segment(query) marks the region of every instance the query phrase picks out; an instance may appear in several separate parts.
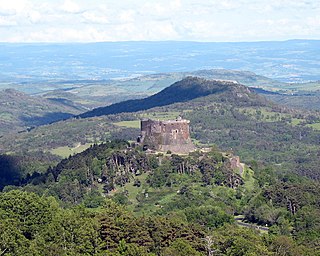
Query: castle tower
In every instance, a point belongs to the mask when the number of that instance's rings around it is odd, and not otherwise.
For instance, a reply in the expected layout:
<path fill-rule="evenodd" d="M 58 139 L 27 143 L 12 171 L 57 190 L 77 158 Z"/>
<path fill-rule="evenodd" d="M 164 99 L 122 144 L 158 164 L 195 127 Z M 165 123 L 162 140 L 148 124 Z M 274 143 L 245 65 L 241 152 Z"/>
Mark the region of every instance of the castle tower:
<path fill-rule="evenodd" d="M 141 136 L 138 141 L 142 145 L 150 149 L 166 152 L 169 150 L 173 153 L 189 153 L 195 149 L 190 137 L 189 126 L 190 121 L 184 119 L 178 118 L 175 120 L 161 121 L 157 121 L 149 119 L 145 119 L 141 120 Z"/>

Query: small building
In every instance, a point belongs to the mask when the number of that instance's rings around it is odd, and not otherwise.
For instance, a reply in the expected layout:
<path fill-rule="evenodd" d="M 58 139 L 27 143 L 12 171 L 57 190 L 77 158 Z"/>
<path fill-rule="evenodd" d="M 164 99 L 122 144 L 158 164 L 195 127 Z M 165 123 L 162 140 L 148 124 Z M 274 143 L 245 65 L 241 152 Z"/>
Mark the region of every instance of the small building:
<path fill-rule="evenodd" d="M 170 151 L 173 153 L 179 153 L 186 154 L 196 149 L 192 142 L 190 136 L 189 125 L 190 121 L 183 119 L 180 117 L 175 120 L 161 121 L 157 120 L 145 119 L 141 120 L 141 134 L 138 139 L 138 143 L 144 147 L 144 149 L 148 149 L 160 151 L 165 152 Z"/>

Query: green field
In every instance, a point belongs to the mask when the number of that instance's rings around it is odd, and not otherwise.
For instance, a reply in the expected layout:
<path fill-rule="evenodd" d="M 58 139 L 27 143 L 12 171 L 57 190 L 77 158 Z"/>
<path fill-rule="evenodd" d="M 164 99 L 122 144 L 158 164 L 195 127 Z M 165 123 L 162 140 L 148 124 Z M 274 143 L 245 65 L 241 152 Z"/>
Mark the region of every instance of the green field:
<path fill-rule="evenodd" d="M 0 114 L 0 120 L 5 121 L 10 121 L 14 120 L 14 118 L 12 114 L 8 112 L 3 112 L 1 113 Z"/>
<path fill-rule="evenodd" d="M 315 123 L 313 124 L 308 124 L 307 126 L 311 127 L 316 130 L 320 130 L 320 123 Z"/>
<path fill-rule="evenodd" d="M 155 120 L 172 120 L 177 118 L 181 113 L 182 112 L 173 111 L 169 111 L 171 112 L 152 112 L 144 113 L 139 116 L 142 118 L 149 118 Z"/>
<path fill-rule="evenodd" d="M 83 145 L 79 144 L 72 148 L 70 147 L 64 146 L 66 147 L 60 147 L 50 150 L 51 153 L 59 156 L 63 158 L 66 158 L 70 156 L 71 155 L 76 154 L 82 152 L 87 149 L 93 144 L 91 143 L 87 143 Z"/>
<path fill-rule="evenodd" d="M 293 118 L 292 119 L 291 123 L 294 127 L 295 126 L 299 124 L 303 121 L 303 119 Z"/>
<path fill-rule="evenodd" d="M 140 129 L 140 120 L 134 120 L 132 121 L 122 121 L 113 123 L 114 125 L 122 127 L 132 128 L 136 128 Z"/>

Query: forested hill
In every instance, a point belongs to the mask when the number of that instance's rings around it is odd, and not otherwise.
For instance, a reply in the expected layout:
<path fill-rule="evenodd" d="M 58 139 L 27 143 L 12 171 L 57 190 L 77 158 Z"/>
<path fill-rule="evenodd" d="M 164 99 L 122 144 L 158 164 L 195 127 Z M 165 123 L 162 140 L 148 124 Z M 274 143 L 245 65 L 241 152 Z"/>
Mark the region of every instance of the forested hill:
<path fill-rule="evenodd" d="M 0 91 L 0 136 L 10 132 L 18 131 L 27 129 L 27 128 L 46 124 L 67 118 L 74 115 L 81 113 L 86 110 L 80 105 L 70 101 L 55 99 L 49 99 L 41 97 L 34 97 L 13 89 L 8 89 Z"/>
<path fill-rule="evenodd" d="M 9 183 L 20 186 L 6 186 L 0 194 L 0 250 L 6 255 L 53 255 L 168 256 L 204 256 L 213 251 L 220 255 L 238 256 L 243 255 L 259 255 L 274 256 L 279 255 L 298 256 L 303 255 L 310 256 L 319 255 L 320 218 L 319 183 L 294 175 L 284 175 L 259 165 L 252 166 L 254 170 L 245 165 L 240 169 L 232 167 L 229 153 L 221 153 L 217 148 L 213 147 L 205 152 L 197 151 L 186 156 L 171 154 L 147 154 L 139 147 L 132 148 L 127 141 L 118 140 L 91 146 L 85 151 L 65 159 L 41 174 L 36 172 Z M 4 162 L 8 162 L 12 156 L 7 156 Z M 248 222 L 244 223 L 240 219 L 244 218 Z"/>
<path fill-rule="evenodd" d="M 185 102 L 197 98 L 213 94 L 217 94 L 227 92 L 250 94 L 251 92 L 248 88 L 243 85 L 233 82 L 228 81 L 210 80 L 194 77 L 188 77 L 175 83 L 156 94 L 143 99 L 130 100 L 114 104 L 109 106 L 97 108 L 91 111 L 79 115 L 79 117 L 85 118 L 89 117 L 120 113 L 125 112 L 133 112 L 150 109 L 150 108 L 164 106 L 180 102 Z"/>

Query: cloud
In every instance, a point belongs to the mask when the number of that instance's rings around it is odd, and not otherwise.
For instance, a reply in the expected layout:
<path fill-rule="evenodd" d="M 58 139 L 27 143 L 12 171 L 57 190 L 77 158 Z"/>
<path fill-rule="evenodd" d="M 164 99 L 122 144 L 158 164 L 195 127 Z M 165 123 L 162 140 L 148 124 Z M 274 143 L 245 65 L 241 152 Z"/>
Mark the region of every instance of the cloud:
<path fill-rule="evenodd" d="M 315 10 L 320 9 L 320 2 L 318 1 L 314 1 L 292 0 L 271 0 L 267 1 L 263 0 L 258 0 L 254 1 L 248 0 L 243 0 L 243 4 L 247 5 L 249 9 L 255 10 L 266 13 L 267 12 L 280 12 L 289 13 L 293 10 L 295 10 L 299 12 L 306 10 Z"/>
<path fill-rule="evenodd" d="M 19 12 L 22 12 L 28 4 L 28 1 L 26 0 L 0 0 L 0 12 L 2 13 L 6 13 L 11 14 L 9 15 L 15 14 Z"/>
<path fill-rule="evenodd" d="M 0 41 L 56 41 L 60 42 L 75 41 L 87 42 L 96 41 L 143 40 L 184 40 L 207 41 L 234 41 L 287 39 L 301 37 L 320 38 L 320 26 L 319 21 L 320 1 L 302 0 L 222 0 L 218 1 L 198 0 L 128 0 L 124 1 L 114 0 L 103 1 L 99 0 L 0 0 Z"/>
<path fill-rule="evenodd" d="M 37 11 L 32 10 L 28 13 L 28 17 L 31 23 L 36 23 L 41 21 L 42 15 Z"/>
<path fill-rule="evenodd" d="M 136 12 L 133 10 L 124 10 L 120 12 L 119 16 L 120 22 L 125 23 L 130 23 L 135 21 Z"/>
<path fill-rule="evenodd" d="M 12 16 L 16 14 L 17 13 L 13 10 L 0 9 L 0 16 Z"/>
<path fill-rule="evenodd" d="M 89 24 L 108 24 L 110 23 L 110 19 L 106 16 L 108 15 L 102 15 L 101 13 L 93 11 L 87 11 L 82 14 L 82 18 L 85 20 L 82 22 Z"/>
<path fill-rule="evenodd" d="M 306 20 L 307 23 L 309 27 L 313 28 L 314 27 L 320 28 L 320 17 L 318 16 L 314 17 L 308 17 Z"/>
<path fill-rule="evenodd" d="M 15 26 L 17 25 L 16 21 L 15 21 L 11 19 L 9 18 L 11 17 L 5 16 L 0 16 L 0 27 L 10 27 Z"/>
<path fill-rule="evenodd" d="M 65 0 L 61 7 L 61 11 L 62 9 L 64 12 L 71 13 L 78 13 L 82 11 L 80 7 L 76 2 L 69 0 Z"/>

